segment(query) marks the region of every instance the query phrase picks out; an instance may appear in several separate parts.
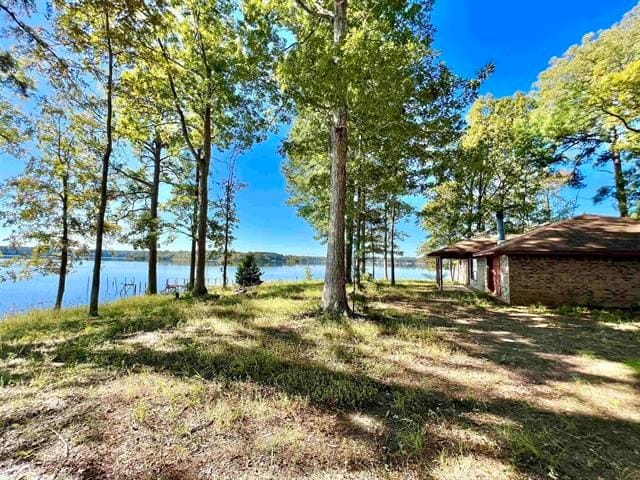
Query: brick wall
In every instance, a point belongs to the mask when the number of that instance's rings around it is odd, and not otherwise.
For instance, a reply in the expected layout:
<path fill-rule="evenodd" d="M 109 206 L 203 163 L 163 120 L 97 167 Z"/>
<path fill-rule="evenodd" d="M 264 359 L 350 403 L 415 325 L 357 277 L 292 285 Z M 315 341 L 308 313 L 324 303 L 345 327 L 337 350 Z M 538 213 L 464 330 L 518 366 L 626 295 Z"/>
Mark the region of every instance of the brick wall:
<path fill-rule="evenodd" d="M 627 308 L 640 305 L 640 259 L 618 259 L 594 258 L 516 256 L 509 256 L 509 293 L 511 304 L 522 305 L 539 303 L 552 306 L 565 305 L 579 305 Z"/>

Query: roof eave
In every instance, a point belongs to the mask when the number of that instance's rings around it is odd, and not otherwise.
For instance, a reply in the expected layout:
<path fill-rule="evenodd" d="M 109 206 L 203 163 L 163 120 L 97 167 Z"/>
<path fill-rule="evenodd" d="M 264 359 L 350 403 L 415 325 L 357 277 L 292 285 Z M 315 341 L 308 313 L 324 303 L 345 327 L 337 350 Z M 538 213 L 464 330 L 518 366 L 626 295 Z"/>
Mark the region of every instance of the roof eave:
<path fill-rule="evenodd" d="M 473 255 L 475 257 L 482 257 L 497 254 L 501 255 L 538 256 L 571 256 L 594 257 L 636 257 L 640 258 L 640 251 L 613 251 L 609 250 L 605 251 L 599 251 L 595 250 L 591 251 L 555 251 L 533 250 L 508 250 L 494 249 L 478 252 Z"/>

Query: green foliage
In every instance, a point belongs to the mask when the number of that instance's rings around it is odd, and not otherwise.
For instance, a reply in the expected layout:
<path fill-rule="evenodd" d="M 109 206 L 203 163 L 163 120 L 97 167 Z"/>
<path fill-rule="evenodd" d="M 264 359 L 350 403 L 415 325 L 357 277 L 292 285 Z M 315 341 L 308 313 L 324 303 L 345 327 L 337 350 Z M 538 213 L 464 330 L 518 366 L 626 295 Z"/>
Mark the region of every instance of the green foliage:
<path fill-rule="evenodd" d="M 63 249 L 80 253 L 84 250 L 84 235 L 91 230 L 91 212 L 95 205 L 96 197 L 94 188 L 97 174 L 95 161 L 83 147 L 82 125 L 85 117 L 66 113 L 70 109 L 66 99 L 53 97 L 41 104 L 37 125 L 38 154 L 30 158 L 23 174 L 7 180 L 1 190 L 0 223 L 10 231 L 9 244 L 16 246 L 29 245 L 33 247 L 28 254 L 19 256 L 4 264 L 6 268 L 1 272 L 3 279 L 15 279 L 28 277 L 35 273 L 46 274 L 58 273 L 61 263 L 61 253 Z"/>
<path fill-rule="evenodd" d="M 313 273 L 311 267 L 307 265 L 304 269 L 304 280 L 307 281 L 312 281 L 313 279 Z"/>
<path fill-rule="evenodd" d="M 497 99 L 488 96 L 478 99 L 470 109 L 467 119 L 467 127 L 456 149 L 443 156 L 436 164 L 434 188 L 427 194 L 428 200 L 421 213 L 423 225 L 430 235 L 425 250 L 484 233 L 493 229 L 493 219 L 496 212 L 504 212 L 507 231 L 521 232 L 530 226 L 564 217 L 571 212 L 571 204 L 562 200 L 558 191 L 571 180 L 566 172 L 555 168 L 559 160 L 554 144 L 539 132 L 531 116 L 537 106 L 534 99 L 518 92 L 514 96 Z"/>
<path fill-rule="evenodd" d="M 237 284 L 242 287 L 253 286 L 261 284 L 262 282 L 261 278 L 262 272 L 259 267 L 253 254 L 248 254 L 241 261 L 237 268 L 235 278 Z"/>
<path fill-rule="evenodd" d="M 567 156 L 573 157 L 574 168 L 588 160 L 599 166 L 609 163 L 613 163 L 614 181 L 600 190 L 595 198 L 596 202 L 611 197 L 615 198 L 622 216 L 626 216 L 630 208 L 636 207 L 639 199 L 638 178 L 640 171 L 635 160 L 640 134 L 640 105 L 636 95 L 640 73 L 640 7 L 636 6 L 618 23 L 606 30 L 584 36 L 581 43 L 570 47 L 562 57 L 553 59 L 550 67 L 540 74 L 535 93 L 540 102 L 536 120 L 545 134 L 562 143 Z"/>

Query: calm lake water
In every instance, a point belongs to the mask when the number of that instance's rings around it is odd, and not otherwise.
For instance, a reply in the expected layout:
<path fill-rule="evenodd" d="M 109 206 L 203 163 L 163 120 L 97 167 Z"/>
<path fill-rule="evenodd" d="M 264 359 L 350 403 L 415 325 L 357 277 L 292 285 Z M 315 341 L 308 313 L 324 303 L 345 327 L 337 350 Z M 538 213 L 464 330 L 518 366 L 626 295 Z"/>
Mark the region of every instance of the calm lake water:
<path fill-rule="evenodd" d="M 54 304 L 57 287 L 57 276 L 45 276 L 22 281 L 0 283 L 0 318 L 12 313 L 37 308 L 49 308 Z M 100 297 L 102 302 L 142 293 L 146 290 L 147 266 L 146 262 L 126 261 L 103 261 Z M 93 262 L 85 262 L 75 266 L 74 271 L 67 277 L 64 306 L 87 305 L 89 294 Z M 280 281 L 292 281 L 304 279 L 305 267 L 301 265 L 261 266 L 263 273 L 262 279 L 267 282 Z M 158 268 L 158 287 L 161 291 L 168 281 L 172 283 L 183 283 L 189 276 L 189 265 L 170 263 L 159 263 Z M 396 267 L 396 276 L 398 280 L 430 280 L 435 278 L 434 272 L 421 268 L 404 268 Z M 207 272 L 208 285 L 221 285 L 221 266 L 210 265 Z M 323 280 L 325 265 L 310 265 L 314 280 Z M 229 277 L 232 282 L 235 275 L 235 267 L 229 267 Z M 381 266 L 376 265 L 376 276 L 381 279 L 382 273 Z"/>

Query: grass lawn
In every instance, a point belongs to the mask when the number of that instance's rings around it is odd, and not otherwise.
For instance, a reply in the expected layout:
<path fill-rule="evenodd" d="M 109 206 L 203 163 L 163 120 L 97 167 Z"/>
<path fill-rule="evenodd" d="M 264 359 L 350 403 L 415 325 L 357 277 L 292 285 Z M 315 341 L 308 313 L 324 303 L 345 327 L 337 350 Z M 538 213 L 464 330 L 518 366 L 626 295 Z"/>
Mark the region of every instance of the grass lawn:
<path fill-rule="evenodd" d="M 640 316 L 583 310 L 504 307 L 466 292 L 437 292 L 432 283 L 408 282 L 395 286 L 368 284 L 358 309 L 360 317 L 339 322 L 321 319 L 316 312 L 322 285 L 315 283 L 262 285 L 254 296 L 225 295 L 216 300 L 197 301 L 139 297 L 104 305 L 100 319 L 88 319 L 82 310 L 66 310 L 56 317 L 51 312 L 35 312 L 0 322 L 0 478 L 62 478 L 193 479 L 289 478 L 578 479 L 640 479 Z"/>

